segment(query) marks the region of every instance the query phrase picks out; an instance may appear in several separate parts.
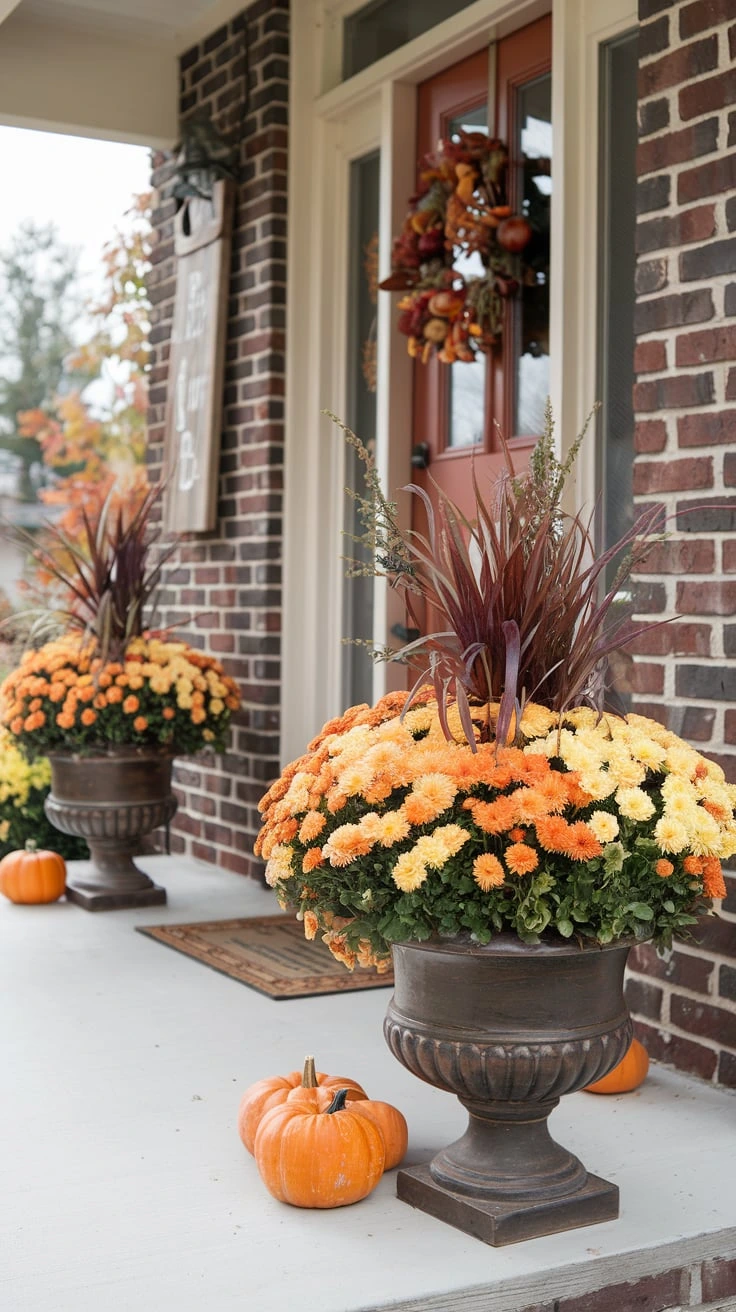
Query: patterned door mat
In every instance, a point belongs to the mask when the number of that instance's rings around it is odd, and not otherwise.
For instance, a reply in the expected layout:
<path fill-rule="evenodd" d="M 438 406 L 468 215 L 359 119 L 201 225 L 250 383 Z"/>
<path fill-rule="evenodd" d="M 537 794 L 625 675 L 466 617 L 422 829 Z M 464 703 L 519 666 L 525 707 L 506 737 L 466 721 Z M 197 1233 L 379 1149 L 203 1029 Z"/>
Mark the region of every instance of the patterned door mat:
<path fill-rule="evenodd" d="M 352 973 L 333 957 L 326 946 L 319 940 L 311 942 L 305 939 L 302 924 L 290 916 L 274 915 L 264 917 L 197 923 L 137 927 L 138 931 L 276 999 L 292 998 L 393 986 L 393 973 L 389 971 L 383 974 L 357 967 Z"/>

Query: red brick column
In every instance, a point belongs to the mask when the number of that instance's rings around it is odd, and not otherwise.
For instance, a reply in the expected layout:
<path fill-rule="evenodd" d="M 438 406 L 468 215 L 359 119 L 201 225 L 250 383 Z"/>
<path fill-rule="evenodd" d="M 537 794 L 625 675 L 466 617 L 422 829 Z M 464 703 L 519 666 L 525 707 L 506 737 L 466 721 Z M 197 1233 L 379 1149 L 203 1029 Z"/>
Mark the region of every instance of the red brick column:
<path fill-rule="evenodd" d="M 640 0 L 640 31 L 636 347 L 634 492 L 638 505 L 657 503 L 667 508 L 669 537 L 651 555 L 637 584 L 637 610 L 653 620 L 675 616 L 673 623 L 649 631 L 636 645 L 636 709 L 659 720 L 720 762 L 731 780 L 736 780 L 736 412 L 736 15 L 732 0 Z M 710 921 L 695 942 L 680 945 L 667 963 L 648 949 L 638 949 L 628 997 L 651 1054 L 690 1072 L 736 1087 L 736 879 L 731 878 L 720 921 Z"/>
<path fill-rule="evenodd" d="M 164 581 L 162 623 L 180 625 L 177 633 L 219 655 L 240 686 L 244 704 L 236 719 L 230 752 L 222 758 L 196 759 L 178 764 L 175 775 L 180 806 L 172 831 L 172 848 L 249 875 L 261 872 L 251 850 L 258 823 L 255 804 L 279 768 L 282 489 L 286 272 L 286 191 L 289 27 L 288 0 L 255 0 L 243 13 L 181 56 L 181 117 L 206 105 L 216 126 L 236 131 L 241 119 L 244 86 L 250 84 L 249 108 L 243 122 L 242 181 L 237 194 L 229 300 L 224 407 L 217 530 L 214 534 L 184 541 Z M 153 308 L 149 451 L 152 477 L 160 470 L 175 278 L 173 223 L 176 206 L 171 194 L 173 165 L 165 155 L 154 157 L 156 244 L 149 286 Z"/>

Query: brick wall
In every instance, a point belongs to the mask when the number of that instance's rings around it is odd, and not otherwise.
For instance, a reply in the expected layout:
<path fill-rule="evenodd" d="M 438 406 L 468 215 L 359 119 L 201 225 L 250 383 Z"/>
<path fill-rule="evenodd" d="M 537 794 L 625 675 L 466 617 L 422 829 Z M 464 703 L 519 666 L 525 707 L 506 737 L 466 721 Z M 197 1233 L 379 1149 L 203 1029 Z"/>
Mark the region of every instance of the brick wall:
<path fill-rule="evenodd" d="M 176 632 L 217 654 L 240 685 L 243 702 L 234 727 L 231 751 L 224 757 L 178 763 L 175 778 L 181 807 L 172 828 L 171 848 L 246 874 L 261 871 L 251 852 L 257 825 L 256 801 L 278 770 L 280 722 L 281 531 L 286 271 L 286 180 L 288 105 L 288 0 L 256 0 L 237 17 L 181 56 L 181 118 L 205 105 L 219 128 L 238 131 L 245 81 L 251 86 L 242 142 L 242 181 L 237 193 L 230 278 L 224 404 L 217 532 L 182 541 L 162 595 L 164 624 L 192 619 Z M 173 236 L 172 161 L 162 154 L 154 157 L 156 243 L 150 285 L 153 309 L 149 452 L 153 478 L 160 470 L 175 278 Z"/>
<path fill-rule="evenodd" d="M 736 781 L 736 487 L 736 91 L 736 10 L 733 0 L 640 0 L 640 30 L 636 346 L 634 493 L 640 506 L 657 502 L 668 509 L 670 537 L 651 555 L 637 586 L 637 609 L 654 620 L 676 615 L 675 622 L 648 632 L 636 647 L 636 709 L 661 721 L 721 763 L 732 781 Z M 694 942 L 680 945 L 667 962 L 645 947 L 634 953 L 628 1000 L 651 1055 L 704 1078 L 736 1087 L 736 879 L 731 875 L 721 920 L 710 920 Z"/>
<path fill-rule="evenodd" d="M 508 1308 L 506 1312 L 687 1312 L 732 1312 L 736 1307 L 736 1259 L 725 1257 L 704 1261 L 691 1267 L 679 1267 L 600 1289 L 586 1294 L 566 1296 L 524 1308 Z"/>

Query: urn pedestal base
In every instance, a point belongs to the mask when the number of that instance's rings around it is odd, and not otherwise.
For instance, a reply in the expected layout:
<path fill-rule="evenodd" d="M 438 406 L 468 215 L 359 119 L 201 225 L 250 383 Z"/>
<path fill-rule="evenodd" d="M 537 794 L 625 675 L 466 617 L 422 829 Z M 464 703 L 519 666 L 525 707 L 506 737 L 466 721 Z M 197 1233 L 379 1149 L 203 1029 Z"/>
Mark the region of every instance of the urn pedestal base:
<path fill-rule="evenodd" d="M 429 1164 L 399 1170 L 397 1177 L 397 1197 L 414 1207 L 492 1246 L 501 1246 L 565 1230 L 616 1219 L 619 1213 L 619 1191 L 617 1186 L 589 1173 L 584 1184 L 574 1195 L 550 1200 L 535 1200 L 493 1201 L 459 1194 L 437 1183 L 432 1177 Z"/>
<path fill-rule="evenodd" d="M 90 850 L 91 869 L 87 875 L 71 881 L 67 886 L 66 899 L 88 911 L 103 911 L 166 904 L 166 892 L 137 867 L 133 859 L 145 835 L 170 821 L 176 811 L 177 801 L 171 790 L 172 755 L 123 748 L 89 757 L 51 754 L 52 788 L 45 802 L 46 813 L 51 823 L 63 832 L 84 837 Z"/>
<path fill-rule="evenodd" d="M 91 883 L 87 884 L 82 880 L 67 883 L 66 899 L 88 911 L 116 910 L 166 904 L 167 898 L 166 889 L 149 881 L 149 887 L 124 892 L 119 890 L 97 887 Z"/>
<path fill-rule="evenodd" d="M 618 1187 L 587 1171 L 578 1157 L 551 1137 L 547 1123 L 561 1096 L 583 1087 L 614 1067 L 627 1050 L 633 1033 L 623 994 L 623 973 L 630 944 L 580 945 L 562 940 L 528 946 L 509 934 L 499 934 L 485 946 L 461 938 L 394 945 L 395 991 L 384 1022 L 384 1034 L 393 1054 L 418 1078 L 456 1095 L 468 1114 L 468 1128 L 460 1138 L 437 1153 L 430 1163 L 402 1170 L 397 1177 L 398 1198 L 496 1247 L 618 1217 Z"/>

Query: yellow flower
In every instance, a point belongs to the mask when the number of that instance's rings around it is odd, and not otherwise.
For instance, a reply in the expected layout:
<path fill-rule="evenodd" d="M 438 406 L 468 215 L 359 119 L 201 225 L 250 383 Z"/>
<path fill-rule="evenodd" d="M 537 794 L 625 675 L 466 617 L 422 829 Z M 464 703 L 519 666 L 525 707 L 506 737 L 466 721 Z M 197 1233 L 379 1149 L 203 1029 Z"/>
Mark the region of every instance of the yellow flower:
<path fill-rule="evenodd" d="M 430 869 L 440 869 L 445 865 L 451 854 L 449 847 L 436 833 L 431 835 L 424 835 L 419 838 L 413 850 L 423 863 Z"/>
<path fill-rule="evenodd" d="M 221 715 L 225 708 L 224 702 L 218 698 L 213 698 L 209 704 L 209 710 L 212 715 Z"/>
<path fill-rule="evenodd" d="M 580 787 L 594 800 L 600 801 L 613 793 L 617 786 L 617 782 L 611 774 L 601 770 L 585 771 L 580 775 Z"/>
<path fill-rule="evenodd" d="M 265 877 L 267 884 L 272 887 L 279 881 L 287 879 L 292 873 L 292 860 L 293 850 L 292 846 L 277 845 L 273 850 L 266 866 Z"/>
<path fill-rule="evenodd" d="M 644 821 L 650 818 L 655 812 L 655 807 L 650 797 L 639 788 L 619 788 L 615 795 L 615 801 L 621 815 L 635 821 Z"/>
<path fill-rule="evenodd" d="M 551 711 L 534 703 L 527 703 L 523 711 L 520 728 L 526 738 L 535 738 L 547 735 L 557 721 L 557 716 Z"/>
<path fill-rule="evenodd" d="M 662 852 L 679 853 L 688 848 L 688 834 L 686 829 L 678 820 L 663 816 L 657 823 L 654 830 L 654 837 Z"/>
<path fill-rule="evenodd" d="M 587 823 L 596 838 L 603 844 L 613 841 L 619 833 L 619 823 L 615 816 L 607 812 L 597 810 L 588 818 Z"/>
<path fill-rule="evenodd" d="M 408 820 L 401 810 L 388 812 L 381 817 L 381 827 L 378 840 L 383 847 L 390 847 L 406 838 L 411 830 Z"/>
<path fill-rule="evenodd" d="M 425 882 L 428 873 L 427 868 L 415 849 L 401 855 L 398 859 L 392 871 L 392 877 L 397 887 L 403 892 L 413 892 Z"/>

